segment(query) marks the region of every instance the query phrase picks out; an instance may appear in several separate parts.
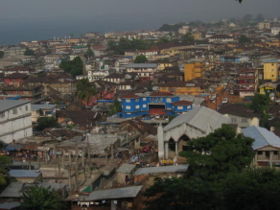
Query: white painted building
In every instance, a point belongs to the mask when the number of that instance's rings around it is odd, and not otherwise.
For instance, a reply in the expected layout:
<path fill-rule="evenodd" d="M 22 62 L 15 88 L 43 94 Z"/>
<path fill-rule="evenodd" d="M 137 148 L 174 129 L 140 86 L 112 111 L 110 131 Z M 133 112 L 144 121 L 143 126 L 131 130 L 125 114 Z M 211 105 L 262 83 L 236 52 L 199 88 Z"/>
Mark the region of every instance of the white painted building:
<path fill-rule="evenodd" d="M 31 109 L 31 105 L 29 101 L 25 100 L 0 100 L 0 140 L 6 143 L 10 143 L 14 140 L 16 140 L 21 139 L 25 137 L 29 137 L 33 135 L 32 130 Z"/>
<path fill-rule="evenodd" d="M 188 141 L 197 138 L 206 136 L 211 133 L 215 131 L 216 129 L 221 128 L 223 124 L 230 124 L 231 122 L 230 118 L 223 115 L 213 110 L 206 107 L 200 106 L 202 107 L 196 107 L 192 110 L 175 118 L 167 125 L 164 128 L 160 125 L 158 128 L 158 156 L 160 160 L 177 159 L 180 152 L 186 150 Z"/>

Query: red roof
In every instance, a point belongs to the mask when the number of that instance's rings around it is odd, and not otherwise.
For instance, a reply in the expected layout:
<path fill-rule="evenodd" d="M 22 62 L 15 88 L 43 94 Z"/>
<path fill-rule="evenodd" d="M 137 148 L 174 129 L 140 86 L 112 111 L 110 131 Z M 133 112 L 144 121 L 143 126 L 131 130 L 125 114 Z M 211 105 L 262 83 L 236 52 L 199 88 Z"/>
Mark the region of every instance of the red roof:
<path fill-rule="evenodd" d="M 162 96 L 160 97 L 165 96 L 173 96 L 173 94 L 169 92 L 153 92 L 153 94 L 152 92 L 150 96 L 155 96 L 153 97 Z"/>
<path fill-rule="evenodd" d="M 121 96 L 121 98 L 127 99 L 138 98 L 140 98 L 136 95 L 132 94 L 129 94 Z"/>
<path fill-rule="evenodd" d="M 185 106 L 192 105 L 192 102 L 183 100 L 181 101 L 180 101 L 172 103 L 172 105 L 179 106 Z"/>

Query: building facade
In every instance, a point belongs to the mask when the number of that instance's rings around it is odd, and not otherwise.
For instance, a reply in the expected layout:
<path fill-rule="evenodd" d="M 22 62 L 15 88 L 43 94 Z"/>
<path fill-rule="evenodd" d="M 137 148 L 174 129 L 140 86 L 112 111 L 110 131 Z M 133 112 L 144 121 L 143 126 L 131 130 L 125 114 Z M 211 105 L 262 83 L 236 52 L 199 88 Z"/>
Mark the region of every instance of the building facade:
<path fill-rule="evenodd" d="M 6 143 L 10 143 L 14 140 L 17 140 L 26 137 L 32 136 L 32 132 L 31 109 L 31 105 L 29 101 L 25 100 L 0 100 L 0 128 L 1 126 L 0 133 L 0 140 Z"/>
<path fill-rule="evenodd" d="M 175 96 L 169 93 L 155 92 L 148 96 L 144 96 L 140 97 L 135 95 L 128 95 L 121 97 L 121 102 L 122 112 L 120 113 L 121 117 L 125 118 L 129 118 L 148 115 L 152 115 L 159 116 L 164 115 L 171 116 L 175 116 L 180 113 L 185 112 L 192 110 L 192 103 L 185 101 L 180 101 L 180 96 Z"/>

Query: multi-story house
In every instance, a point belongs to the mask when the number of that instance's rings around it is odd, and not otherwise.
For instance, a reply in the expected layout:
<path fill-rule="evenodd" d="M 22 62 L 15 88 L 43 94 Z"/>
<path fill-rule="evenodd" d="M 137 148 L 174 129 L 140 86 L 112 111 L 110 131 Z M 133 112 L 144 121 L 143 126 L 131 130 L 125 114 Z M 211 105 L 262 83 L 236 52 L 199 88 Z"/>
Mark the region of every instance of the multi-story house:
<path fill-rule="evenodd" d="M 257 89 L 258 83 L 258 74 L 256 69 L 241 69 L 237 78 L 237 90 L 239 94 L 240 97 L 253 96 L 254 96 L 255 93 Z"/>
<path fill-rule="evenodd" d="M 190 110 L 192 109 L 192 103 L 185 101 L 180 101 L 180 97 L 169 93 L 158 92 L 154 92 L 147 96 L 138 96 L 133 94 L 125 95 L 121 97 L 121 106 L 122 108 L 121 117 L 126 118 L 130 118 L 139 116 L 152 115 L 156 116 L 165 115 L 173 116 Z"/>
<path fill-rule="evenodd" d="M 158 69 L 158 65 L 153 63 L 135 63 L 131 64 L 128 64 L 126 67 L 126 72 L 131 73 L 137 73 L 139 78 L 145 80 L 150 80 L 152 79 L 154 74 Z"/>
<path fill-rule="evenodd" d="M 26 137 L 32 136 L 32 132 L 31 109 L 31 105 L 29 101 L 25 100 L 0 100 L 0 128 L 1 126 L 0 133 L 0 140 L 6 143 L 10 143 L 14 140 L 17 140 Z"/>
<path fill-rule="evenodd" d="M 265 80 L 269 80 L 273 82 L 277 81 L 279 77 L 280 60 L 280 59 L 268 59 L 270 60 L 265 60 L 263 63 L 263 79 Z"/>
<path fill-rule="evenodd" d="M 197 62 L 192 62 L 194 63 L 189 63 L 184 65 L 184 77 L 185 81 L 189 81 L 197 78 L 201 78 L 203 75 L 204 67 L 203 63 Z"/>

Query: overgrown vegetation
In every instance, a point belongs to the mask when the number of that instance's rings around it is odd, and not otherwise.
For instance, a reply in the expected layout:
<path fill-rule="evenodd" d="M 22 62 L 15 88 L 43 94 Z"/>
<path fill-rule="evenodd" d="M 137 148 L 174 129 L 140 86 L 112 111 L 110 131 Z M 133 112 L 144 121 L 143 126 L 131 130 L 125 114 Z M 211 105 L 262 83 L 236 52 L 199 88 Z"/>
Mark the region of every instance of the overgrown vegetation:
<path fill-rule="evenodd" d="M 38 124 L 36 128 L 37 128 L 37 130 L 41 131 L 45 129 L 46 128 L 58 127 L 60 125 L 57 122 L 56 118 L 52 117 L 42 117 L 38 119 Z"/>
<path fill-rule="evenodd" d="M 61 65 L 60 63 L 60 68 L 64 70 L 65 72 L 69 73 L 74 77 L 80 75 L 84 74 L 83 73 L 83 69 L 84 67 L 83 62 L 80 57 L 77 57 L 72 60 L 66 59 L 62 60 Z"/>
<path fill-rule="evenodd" d="M 134 61 L 134 63 L 146 63 L 148 60 L 145 55 L 140 55 L 136 57 Z"/>
<path fill-rule="evenodd" d="M 5 53 L 3 52 L 5 51 L 0 51 L 0 59 L 3 58 Z"/>
<path fill-rule="evenodd" d="M 96 90 L 95 86 L 86 79 L 82 79 L 84 80 L 79 80 L 76 85 L 77 89 L 76 95 L 77 93 L 78 98 L 83 100 L 88 101 L 90 97 L 96 94 Z"/>
<path fill-rule="evenodd" d="M 35 53 L 32 49 L 27 48 L 24 53 L 24 55 L 28 56 L 32 56 L 36 54 Z"/>
<path fill-rule="evenodd" d="M 208 136 L 192 140 L 188 145 L 188 150 L 180 154 L 187 158 L 189 165 L 189 169 L 183 178 L 161 179 L 157 179 L 154 185 L 145 192 L 147 199 L 147 209 L 173 210 L 177 209 L 200 210 L 208 209 L 217 210 L 233 210 L 238 209 L 243 210 L 248 209 L 261 210 L 280 209 L 280 200 L 278 199 L 280 195 L 280 172 L 272 169 L 259 169 L 249 168 L 254 156 L 254 152 L 252 148 L 252 139 L 236 134 L 234 129 L 229 126 L 224 126 Z"/>
<path fill-rule="evenodd" d="M 0 192 L 8 185 L 9 181 L 8 170 L 8 166 L 10 165 L 12 161 L 10 157 L 6 156 L 0 156 Z"/>
<path fill-rule="evenodd" d="M 28 187 L 24 190 L 23 195 L 23 201 L 21 207 L 25 210 L 60 210 L 65 209 L 65 204 L 63 201 L 62 197 L 55 191 L 49 188 L 45 188 L 37 186 L 31 186 L 33 187 Z"/>

